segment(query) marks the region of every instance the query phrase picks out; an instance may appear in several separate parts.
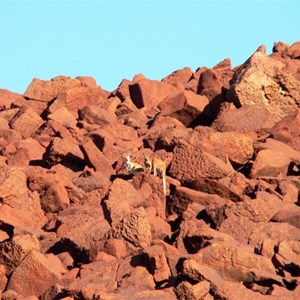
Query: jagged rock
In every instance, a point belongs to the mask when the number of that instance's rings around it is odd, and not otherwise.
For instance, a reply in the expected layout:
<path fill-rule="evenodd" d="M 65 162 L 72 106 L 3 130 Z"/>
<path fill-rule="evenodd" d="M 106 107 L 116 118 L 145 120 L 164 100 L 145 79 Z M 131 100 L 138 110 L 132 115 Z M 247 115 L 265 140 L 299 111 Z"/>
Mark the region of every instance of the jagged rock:
<path fill-rule="evenodd" d="M 243 134 L 236 132 L 217 132 L 208 127 L 197 126 L 191 134 L 188 142 L 192 145 L 220 158 L 223 159 L 227 157 L 232 163 L 239 165 L 243 165 L 252 158 L 254 152 L 253 145 L 253 140 L 249 137 Z"/>
<path fill-rule="evenodd" d="M 106 111 L 105 109 L 98 106 L 93 105 L 89 105 L 84 107 L 79 111 L 79 116 L 81 120 L 85 121 L 91 124 L 96 124 L 101 126 L 116 122 L 116 116 L 114 113 Z"/>
<path fill-rule="evenodd" d="M 235 281 L 251 282 L 255 281 L 255 271 L 263 270 L 270 279 L 276 278 L 276 271 L 271 261 L 267 258 L 253 253 L 253 251 L 250 247 L 239 245 L 236 243 L 225 241 L 221 242 L 217 241 L 212 241 L 210 245 L 202 249 L 197 253 L 193 255 L 194 259 L 199 263 L 210 267 L 216 269 L 223 278 Z"/>
<path fill-rule="evenodd" d="M 251 178 L 254 178 L 266 176 L 274 177 L 279 176 L 284 176 L 288 174 L 288 169 L 291 162 L 290 158 L 286 155 L 284 153 L 270 150 L 261 150 L 257 155 L 253 163 L 250 175 Z"/>
<path fill-rule="evenodd" d="M 18 112 L 12 119 L 9 123 L 10 127 L 20 132 L 23 137 L 27 138 L 31 136 L 43 123 L 43 121 L 41 117 L 34 111 L 31 108 L 24 106 Z"/>
<path fill-rule="evenodd" d="M 191 69 L 187 67 L 184 68 L 179 70 L 177 70 L 173 72 L 169 75 L 162 79 L 162 83 L 163 82 L 167 83 L 176 87 L 177 86 L 181 84 L 184 85 L 186 85 L 193 75 L 193 73 Z"/>
<path fill-rule="evenodd" d="M 201 67 L 194 71 L 187 67 L 176 71 L 159 81 L 146 79 L 144 75 L 138 74 L 131 80 L 123 80 L 117 89 L 111 92 L 103 90 L 92 77 L 72 77 L 59 76 L 50 80 L 34 79 L 23 95 L 0 89 L 0 295 L 3 300 L 22 299 L 42 300 L 53 299 L 166 299 L 295 300 L 300 298 L 300 254 L 299 191 L 300 187 L 299 100 L 300 81 L 299 41 L 291 46 L 280 42 L 275 44 L 271 55 L 267 57 L 265 47 L 261 46 L 247 62 L 233 69 L 228 58 L 211 68 Z M 166 174 L 166 194 L 160 174 L 156 176 L 145 164 L 144 153 L 164 161 Z M 129 152 L 133 162 L 146 167 L 139 174 L 129 174 L 125 164 L 124 154 Z"/>
<path fill-rule="evenodd" d="M 129 89 L 130 97 L 137 108 L 145 107 L 150 108 L 157 105 L 167 97 L 175 93 L 176 93 L 177 89 L 173 86 L 164 82 L 153 80 L 146 79 L 142 79 L 137 82 L 129 85 Z"/>
<path fill-rule="evenodd" d="M 191 126 L 194 122 L 198 122 L 209 123 L 210 113 L 208 108 L 209 100 L 204 96 L 197 95 L 192 92 L 188 91 L 182 91 L 176 95 L 172 95 L 168 97 L 160 103 L 158 107 L 161 111 L 161 116 L 168 116 L 174 118 L 178 120 L 186 127 Z"/>
<path fill-rule="evenodd" d="M 256 105 L 266 107 L 270 112 L 274 114 L 277 121 L 298 109 L 300 96 L 299 92 L 300 88 L 300 83 L 290 74 L 283 70 L 284 66 L 283 63 L 268 56 L 262 52 L 256 51 L 247 61 L 247 62 L 240 66 L 234 74 L 231 83 L 230 89 L 227 97 L 233 101 L 237 107 L 245 105 Z"/>
<path fill-rule="evenodd" d="M 144 249 L 144 253 L 146 261 L 146 265 L 150 273 L 153 274 L 154 281 L 157 283 L 165 281 L 169 281 L 168 280 L 171 275 L 171 274 L 163 248 L 160 246 L 151 246 Z"/>
<path fill-rule="evenodd" d="M 33 295 L 40 296 L 51 286 L 59 281 L 62 275 L 53 266 L 47 259 L 44 255 L 37 251 L 33 250 L 25 257 L 12 274 L 8 283 L 7 289 L 11 289 L 24 296 L 29 296 Z"/>
<path fill-rule="evenodd" d="M 250 133 L 271 128 L 275 123 L 275 116 L 264 107 L 255 105 L 246 104 L 241 107 L 237 109 L 231 104 L 224 103 L 219 112 L 216 118 L 212 123 L 211 127 L 218 131 L 223 132 L 231 132 Z"/>
<path fill-rule="evenodd" d="M 136 247 L 146 247 L 150 245 L 152 239 L 151 228 L 149 221 L 148 216 L 143 207 L 139 207 L 128 214 L 108 233 L 108 238 L 112 237 L 115 238 L 123 238 L 123 239 Z"/>
<path fill-rule="evenodd" d="M 295 112 L 292 113 L 288 115 L 275 124 L 270 130 L 271 135 L 274 139 L 290 145 L 291 146 L 296 150 L 300 151 L 300 139 L 299 135 L 300 123 L 300 110 L 296 108 Z"/>
<path fill-rule="evenodd" d="M 77 122 L 76 118 L 75 117 L 72 113 L 70 113 L 68 109 L 64 107 L 61 107 L 61 108 L 57 110 L 53 113 L 48 115 L 48 119 L 59 123 L 68 128 L 76 128 Z"/>
<path fill-rule="evenodd" d="M 224 177 L 230 174 L 234 170 L 229 162 L 226 163 L 220 159 L 204 151 L 190 145 L 182 144 L 177 146 L 174 150 L 174 155 L 171 164 L 170 170 L 170 174 L 177 179 L 184 182 L 188 182 L 198 178 L 207 178 L 216 179 Z"/>
<path fill-rule="evenodd" d="M 5 268 L 5 274 L 9 277 L 22 261 L 30 252 L 34 250 L 39 251 L 40 247 L 38 239 L 32 235 L 26 234 L 24 235 L 18 235 L 14 237 L 11 241 L 6 241 L 0 244 L 1 255 L 0 258 L 0 262 Z"/>
<path fill-rule="evenodd" d="M 95 170 L 96 171 L 101 172 L 101 173 L 109 178 L 114 174 L 114 171 L 105 155 L 101 152 L 91 139 L 88 139 L 82 146 L 83 151 L 87 158 L 89 162 Z"/>
<path fill-rule="evenodd" d="M 122 220 L 124 216 L 128 214 L 142 202 L 142 198 L 136 189 L 128 182 L 124 180 L 120 179 L 116 179 L 110 187 L 110 191 L 108 195 L 107 200 L 104 201 L 103 205 L 108 214 L 110 222 L 114 226 L 118 224 Z"/>
<path fill-rule="evenodd" d="M 189 299 L 193 300 L 202 299 L 208 294 L 210 288 L 210 284 L 209 282 L 204 280 L 205 281 L 200 281 L 200 282 L 193 285 L 187 281 L 182 282 L 176 287 L 175 292 L 179 300 L 180 299 Z"/>
<path fill-rule="evenodd" d="M 7 109 L 11 108 L 11 105 L 15 102 L 21 99 L 23 99 L 22 95 L 13 92 L 6 89 L 0 89 L 0 110 Z"/>

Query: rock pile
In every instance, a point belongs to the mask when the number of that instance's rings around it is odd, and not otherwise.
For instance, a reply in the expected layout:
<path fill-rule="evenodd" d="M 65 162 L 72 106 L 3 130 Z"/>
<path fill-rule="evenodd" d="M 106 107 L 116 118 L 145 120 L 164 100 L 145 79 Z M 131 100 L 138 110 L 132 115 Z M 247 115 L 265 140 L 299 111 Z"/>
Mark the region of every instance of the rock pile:
<path fill-rule="evenodd" d="M 0 291 L 3 299 L 33 300 L 66 299 L 257 299 L 292 300 L 300 299 L 300 209 L 299 205 L 300 169 L 300 42 L 290 45 L 280 42 L 275 44 L 271 55 L 266 55 L 264 47 L 260 47 L 244 64 L 232 69 L 229 58 L 210 68 L 199 68 L 194 72 L 188 68 L 176 71 L 160 81 L 150 80 L 139 74 L 132 81 L 123 80 L 116 90 L 109 92 L 98 86 L 93 78 L 60 76 L 49 80 L 34 79 L 22 96 L 7 90 L 0 90 Z M 167 194 L 163 191 L 162 175 L 166 172 Z M 151 157 L 151 161 L 145 164 L 145 157 Z"/>

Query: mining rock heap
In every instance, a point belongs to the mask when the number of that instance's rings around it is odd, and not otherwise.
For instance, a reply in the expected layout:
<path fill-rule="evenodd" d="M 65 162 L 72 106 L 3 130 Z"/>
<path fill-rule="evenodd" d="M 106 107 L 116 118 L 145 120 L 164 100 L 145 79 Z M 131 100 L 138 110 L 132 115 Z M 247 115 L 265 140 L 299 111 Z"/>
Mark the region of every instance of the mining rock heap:
<path fill-rule="evenodd" d="M 33 79 L 23 95 L 0 89 L 0 293 L 3 299 L 33 300 L 60 299 L 219 299 L 292 300 L 300 299 L 300 209 L 299 205 L 300 169 L 300 41 L 290 45 L 275 42 L 272 55 L 266 55 L 263 45 L 243 64 L 232 69 L 230 60 L 226 59 L 210 69 L 202 67 L 193 72 L 190 68 L 179 69 L 160 81 L 147 79 L 140 73 L 131 80 L 123 80 L 115 91 L 104 91 L 91 77 L 56 77 L 50 80 Z"/>

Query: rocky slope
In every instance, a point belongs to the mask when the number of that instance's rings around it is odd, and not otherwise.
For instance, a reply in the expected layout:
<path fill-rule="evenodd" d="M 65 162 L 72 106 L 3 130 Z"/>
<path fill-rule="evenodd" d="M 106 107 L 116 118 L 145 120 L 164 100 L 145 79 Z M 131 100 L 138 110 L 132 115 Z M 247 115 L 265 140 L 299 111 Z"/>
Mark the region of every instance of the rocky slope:
<path fill-rule="evenodd" d="M 263 45 L 243 64 L 233 69 L 228 58 L 211 69 L 201 67 L 194 72 L 189 68 L 176 71 L 160 81 L 146 79 L 142 74 L 136 75 L 132 81 L 123 80 L 117 89 L 111 92 L 105 91 L 90 77 L 73 78 L 61 76 L 48 80 L 33 79 L 23 95 L 0 89 L 0 293 L 3 299 L 188 299 L 264 299 L 285 300 L 300 299 L 300 210 L 299 206 L 300 168 L 300 42 L 290 46 L 280 42 L 275 44 L 271 55 L 266 55 Z M 156 177 L 144 164 L 145 153 L 154 158 L 159 171 Z M 166 196 L 163 190 L 162 168 L 166 169 Z M 125 153 L 129 153 L 133 164 L 126 167 Z"/>

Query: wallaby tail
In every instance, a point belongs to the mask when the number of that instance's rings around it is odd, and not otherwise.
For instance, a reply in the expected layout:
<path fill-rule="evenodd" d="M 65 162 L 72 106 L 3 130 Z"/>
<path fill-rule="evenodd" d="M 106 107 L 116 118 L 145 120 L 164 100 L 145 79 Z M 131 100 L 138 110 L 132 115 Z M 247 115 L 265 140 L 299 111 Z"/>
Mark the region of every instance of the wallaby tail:
<path fill-rule="evenodd" d="M 166 197 L 166 178 L 165 174 L 163 174 L 162 178 L 163 184 L 163 188 L 164 194 Z"/>

